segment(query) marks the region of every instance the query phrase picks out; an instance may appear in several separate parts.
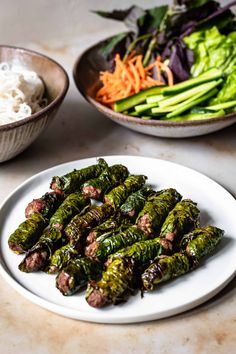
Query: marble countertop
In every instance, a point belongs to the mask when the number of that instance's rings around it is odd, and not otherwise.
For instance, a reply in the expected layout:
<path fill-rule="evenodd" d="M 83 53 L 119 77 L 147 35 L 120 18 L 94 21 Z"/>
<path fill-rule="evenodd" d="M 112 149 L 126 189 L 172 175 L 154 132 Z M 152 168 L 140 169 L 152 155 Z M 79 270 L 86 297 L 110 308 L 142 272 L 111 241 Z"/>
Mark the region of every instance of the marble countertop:
<path fill-rule="evenodd" d="M 153 157 L 175 162 L 197 170 L 218 182 L 236 197 L 236 124 L 216 133 L 200 137 L 181 139 L 158 138 L 140 134 L 122 127 L 118 125 L 99 113 L 82 98 L 76 89 L 72 77 L 72 67 L 78 55 L 90 45 L 116 31 L 115 27 L 93 33 L 85 33 L 77 38 L 63 40 L 37 41 L 22 41 L 17 44 L 45 53 L 62 64 L 70 75 L 70 87 L 65 100 L 54 121 L 37 141 L 19 156 L 7 162 L 0 164 L 0 204 L 17 186 L 36 173 L 55 165 L 74 160 L 100 155 L 133 155 Z M 32 354 L 101 353 L 105 354 L 132 353 L 137 354 L 164 353 L 168 354 L 175 353 L 201 354 L 206 353 L 235 354 L 236 332 L 236 282 L 235 278 L 216 296 L 202 305 L 190 311 L 169 318 L 145 323 L 122 325 L 109 325 L 84 322 L 65 318 L 34 305 L 16 292 L 0 277 L 0 345 L 2 354 L 13 354 L 17 353 Z"/>

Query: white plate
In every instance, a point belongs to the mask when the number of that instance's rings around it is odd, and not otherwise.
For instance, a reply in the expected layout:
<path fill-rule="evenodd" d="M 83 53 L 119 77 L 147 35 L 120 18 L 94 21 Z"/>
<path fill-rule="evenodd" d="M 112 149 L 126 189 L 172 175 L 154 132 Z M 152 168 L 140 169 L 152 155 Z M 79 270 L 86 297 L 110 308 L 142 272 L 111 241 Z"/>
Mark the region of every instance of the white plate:
<path fill-rule="evenodd" d="M 220 246 L 215 254 L 207 259 L 198 269 L 167 284 L 141 298 L 140 293 L 131 297 L 127 303 L 115 306 L 111 306 L 101 309 L 94 309 L 87 304 L 84 298 L 84 292 L 65 298 L 55 287 L 55 276 L 49 275 L 42 272 L 28 274 L 18 271 L 18 265 L 23 257 L 15 254 L 9 250 L 7 242 L 9 236 L 24 218 L 24 209 L 28 202 L 35 198 L 39 197 L 49 190 L 49 184 L 52 176 L 64 174 L 75 168 L 79 169 L 94 163 L 97 158 L 91 158 L 72 162 L 57 166 L 42 172 L 29 179 L 15 190 L 3 203 L 0 213 L 0 273 L 9 284 L 23 296 L 42 307 L 64 316 L 87 321 L 107 323 L 125 323 L 138 322 L 157 319 L 173 315 L 190 309 L 206 301 L 217 293 L 234 277 L 236 268 L 236 225 L 235 221 L 236 209 L 236 201 L 227 191 L 214 181 L 195 171 L 177 164 L 157 159 L 133 156 L 110 156 L 105 158 L 109 164 L 121 163 L 127 166 L 132 173 L 142 173 L 148 175 L 148 181 L 157 189 L 173 187 L 177 189 L 182 195 L 197 202 L 201 212 L 201 225 L 213 224 L 225 230 L 225 236 Z"/>

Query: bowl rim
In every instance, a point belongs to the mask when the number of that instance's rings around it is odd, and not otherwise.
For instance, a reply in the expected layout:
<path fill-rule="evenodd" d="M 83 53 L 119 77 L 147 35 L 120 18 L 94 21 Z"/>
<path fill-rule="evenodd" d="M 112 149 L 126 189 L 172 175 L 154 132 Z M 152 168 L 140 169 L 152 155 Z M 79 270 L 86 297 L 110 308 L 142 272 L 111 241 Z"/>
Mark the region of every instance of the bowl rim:
<path fill-rule="evenodd" d="M 51 102 L 39 111 L 30 115 L 30 116 L 17 120 L 17 121 L 1 125 L 0 126 L 0 132 L 16 128 L 16 127 L 24 125 L 28 123 L 29 122 L 41 117 L 43 114 L 49 111 L 55 107 L 59 103 L 63 100 L 68 90 L 70 82 L 69 77 L 66 71 L 61 64 L 60 64 L 55 60 L 46 55 L 33 50 L 22 47 L 17 46 L 0 44 L 0 49 L 3 48 L 9 48 L 18 51 L 27 53 L 33 55 L 33 56 L 42 57 L 56 65 L 61 71 L 64 76 L 64 85 L 61 91 L 57 97 Z"/>
<path fill-rule="evenodd" d="M 226 115 L 213 118 L 204 119 L 200 120 L 184 121 L 178 121 L 158 120 L 154 119 L 146 120 L 130 116 L 122 113 L 116 112 L 110 108 L 104 105 L 91 96 L 90 96 L 84 91 L 77 74 L 82 60 L 85 60 L 89 53 L 96 50 L 98 51 L 103 44 L 107 41 L 113 37 L 113 35 L 94 44 L 89 47 L 83 52 L 78 56 L 73 66 L 73 78 L 77 88 L 84 98 L 106 116 L 109 116 L 109 118 L 114 119 L 121 121 L 125 123 L 133 123 L 137 125 L 149 126 L 162 127 L 188 127 L 197 126 L 210 125 L 215 123 L 219 123 L 236 118 L 236 112 L 231 113 Z"/>

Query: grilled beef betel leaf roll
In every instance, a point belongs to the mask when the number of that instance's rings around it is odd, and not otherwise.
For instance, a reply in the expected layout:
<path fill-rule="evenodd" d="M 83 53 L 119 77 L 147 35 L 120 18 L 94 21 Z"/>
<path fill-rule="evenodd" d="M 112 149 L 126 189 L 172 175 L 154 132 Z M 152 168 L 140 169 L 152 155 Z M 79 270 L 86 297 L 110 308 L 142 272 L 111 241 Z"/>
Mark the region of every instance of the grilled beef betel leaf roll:
<path fill-rule="evenodd" d="M 111 205 L 116 209 L 120 207 L 125 201 L 129 195 L 139 189 L 144 185 L 147 178 L 146 176 L 142 175 L 131 175 L 126 178 L 124 182 L 118 186 L 112 189 L 109 193 L 105 195 L 105 202 Z"/>
<path fill-rule="evenodd" d="M 50 188 L 57 192 L 63 192 L 67 194 L 68 194 L 72 193 L 78 190 L 84 182 L 92 178 L 94 178 L 100 175 L 103 170 L 108 166 L 105 160 L 100 158 L 99 160 L 98 158 L 98 164 L 92 165 L 82 169 L 78 170 L 74 170 L 62 176 L 54 176 L 51 181 Z"/>
<path fill-rule="evenodd" d="M 203 257 L 210 254 L 215 248 L 220 241 L 224 233 L 224 231 L 216 227 L 209 226 L 205 228 L 198 228 L 184 236 L 181 242 L 181 246 L 184 251 L 182 252 L 176 253 L 170 256 L 163 256 L 156 258 L 152 264 L 146 269 L 142 275 L 143 287 L 148 290 L 153 290 L 154 286 L 162 282 L 175 278 L 184 274 L 198 265 L 199 260 Z"/>
<path fill-rule="evenodd" d="M 71 260 L 68 265 L 59 272 L 56 278 L 56 286 L 64 296 L 72 295 L 82 288 L 87 284 L 89 280 L 98 280 L 101 276 L 103 268 L 101 263 L 87 257 L 81 257 Z"/>
<path fill-rule="evenodd" d="M 132 226 L 121 232 L 119 232 L 112 235 L 106 234 L 101 236 L 95 241 L 87 247 L 86 246 L 85 254 L 90 257 L 94 257 L 101 261 L 106 259 L 110 254 L 114 253 L 120 249 L 124 248 L 133 244 L 138 241 L 147 240 L 147 235 L 142 230 L 137 228 L 137 226 Z"/>
<path fill-rule="evenodd" d="M 157 236 L 160 231 L 164 221 L 168 214 L 181 199 L 181 196 L 175 189 L 171 188 L 169 189 L 165 189 L 158 192 L 153 196 L 151 196 L 145 204 L 144 207 L 139 214 L 137 220 L 138 227 L 148 234 L 152 236 Z"/>
<path fill-rule="evenodd" d="M 188 256 L 191 257 L 197 262 L 203 257 L 212 253 L 221 240 L 224 234 L 223 230 L 214 226 L 208 226 L 204 228 L 198 228 L 189 233 L 183 237 L 180 243 L 181 250 L 185 250 Z"/>
<path fill-rule="evenodd" d="M 49 228 L 51 229 L 46 229 L 37 242 L 27 253 L 24 259 L 19 265 L 19 269 L 24 272 L 32 272 L 37 271 L 42 269 L 46 266 L 49 261 L 49 259 L 54 251 L 62 244 L 62 235 L 61 231 L 53 228 Z"/>
<path fill-rule="evenodd" d="M 195 203 L 189 199 L 185 199 L 177 203 L 174 208 L 170 211 L 163 224 L 160 233 L 160 237 L 165 237 L 174 244 L 177 244 L 181 237 L 185 234 L 191 231 L 195 228 L 199 226 L 199 220 L 200 212 Z"/>
<path fill-rule="evenodd" d="M 32 214 L 36 213 L 40 213 L 41 214 L 45 217 L 50 218 L 59 206 L 63 200 L 64 199 L 64 195 L 60 193 L 52 192 L 46 192 L 42 197 L 37 199 L 33 199 L 28 205 L 25 210 L 25 214 L 26 218 L 29 218 Z"/>
<path fill-rule="evenodd" d="M 78 257 L 80 252 L 79 248 L 78 250 L 76 243 L 75 245 L 68 243 L 67 244 L 61 247 L 54 252 L 50 259 L 50 261 L 46 271 L 51 274 L 56 273 L 61 269 L 65 267 L 72 259 Z"/>
<path fill-rule="evenodd" d="M 92 198 L 98 200 L 103 200 L 104 194 L 111 190 L 113 188 L 120 184 L 127 178 L 129 173 L 128 169 L 124 166 L 120 164 L 118 164 L 106 168 L 98 177 L 90 180 L 84 183 L 82 187 L 82 192 L 84 196 L 88 198 Z"/>
<path fill-rule="evenodd" d="M 143 272 L 142 276 L 142 281 L 144 289 L 149 290 L 153 290 L 156 285 L 163 282 L 173 279 L 182 275 L 188 272 L 191 268 L 191 262 L 188 256 L 184 253 L 178 253 L 171 255 L 172 256 L 165 255 L 156 258 L 150 266 Z"/>
<path fill-rule="evenodd" d="M 96 239 L 104 234 L 108 233 L 113 234 L 114 232 L 121 231 L 126 228 L 130 226 L 131 226 L 131 224 L 130 220 L 121 216 L 119 212 L 116 212 L 114 215 L 102 223 L 92 229 L 88 235 L 86 239 L 86 242 L 88 245 L 95 241 Z"/>
<path fill-rule="evenodd" d="M 133 286 L 133 273 L 134 266 L 132 260 L 128 259 L 116 259 L 111 263 L 103 273 L 101 280 L 97 281 L 90 281 L 87 288 L 86 293 L 86 300 L 90 306 L 98 308 L 110 303 L 115 304 L 126 300 L 127 296 L 129 295 L 132 290 Z"/>
<path fill-rule="evenodd" d="M 138 213 L 142 210 L 145 204 L 146 200 L 149 195 L 153 193 L 153 191 L 150 186 L 145 186 L 143 187 L 137 191 L 129 195 L 125 202 L 121 205 L 120 209 L 123 215 L 127 216 L 132 219 L 136 217 L 137 217 Z"/>
<path fill-rule="evenodd" d="M 86 232 L 89 232 L 92 228 L 108 219 L 113 213 L 114 215 L 114 210 L 112 206 L 108 204 L 102 204 L 102 205 L 92 208 L 82 216 L 78 215 L 75 216 L 70 222 L 65 229 L 65 233 L 67 237 L 70 242 L 77 242 L 84 236 Z"/>
<path fill-rule="evenodd" d="M 43 215 L 38 213 L 34 213 L 28 218 L 20 224 L 16 230 L 11 234 L 8 240 L 8 244 L 10 249 L 16 253 L 18 254 L 23 253 L 28 250 L 36 243 L 43 231 L 43 230 L 46 226 L 48 221 L 47 219 L 43 217 Z"/>
<path fill-rule="evenodd" d="M 137 288 L 140 269 L 139 271 L 138 268 L 143 266 L 159 255 L 169 251 L 169 240 L 157 238 L 149 240 L 137 242 L 130 246 L 125 248 L 118 252 L 110 256 L 106 269 L 103 273 L 101 281 L 95 282 L 89 282 L 86 294 L 86 299 L 89 304 L 94 307 L 101 307 L 112 302 L 114 304 L 126 300 L 127 297 L 133 289 Z"/>
<path fill-rule="evenodd" d="M 84 197 L 81 193 L 82 192 L 74 192 L 76 193 L 71 193 L 63 202 L 53 215 L 50 220 L 49 223 L 52 227 L 62 230 L 71 219 L 76 215 L 80 213 L 87 207 L 90 205 L 90 201 Z"/>
<path fill-rule="evenodd" d="M 157 237 L 157 238 L 137 242 L 132 245 L 122 249 L 113 254 L 109 256 L 108 261 L 105 263 L 107 264 L 111 263 L 113 260 L 123 258 L 132 259 L 135 263 L 136 266 L 145 265 L 149 262 L 157 257 L 163 254 L 169 254 L 172 249 L 172 245 L 168 240 Z"/>

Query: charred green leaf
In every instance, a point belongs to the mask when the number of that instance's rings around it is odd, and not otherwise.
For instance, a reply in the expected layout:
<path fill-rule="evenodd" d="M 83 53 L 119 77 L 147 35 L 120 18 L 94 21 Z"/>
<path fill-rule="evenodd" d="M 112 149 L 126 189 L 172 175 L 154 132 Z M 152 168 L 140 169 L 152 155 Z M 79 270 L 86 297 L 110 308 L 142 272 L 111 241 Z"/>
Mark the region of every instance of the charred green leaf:
<path fill-rule="evenodd" d="M 138 212 L 140 212 L 144 206 L 145 203 L 148 196 L 153 193 L 153 191 L 150 187 L 146 186 L 145 186 L 133 193 L 126 199 L 125 203 L 121 205 L 120 209 L 123 215 L 127 216 L 131 218 L 135 218 L 137 216 Z"/>
<path fill-rule="evenodd" d="M 108 204 L 103 204 L 99 206 L 97 206 L 92 208 L 82 216 L 78 215 L 75 216 L 70 222 L 65 229 L 65 233 L 67 237 L 70 242 L 76 242 L 83 238 L 83 236 L 87 233 L 94 227 L 100 224 L 106 220 L 112 215 L 114 214 L 114 210 L 112 206 Z"/>
<path fill-rule="evenodd" d="M 38 213 L 42 214 L 43 217 L 48 218 L 52 215 L 59 206 L 60 205 L 64 198 L 63 194 L 58 193 L 54 192 L 46 192 L 42 197 L 37 199 L 33 199 L 33 201 L 29 203 L 25 210 L 25 214 L 26 218 L 30 217 L 33 213 Z"/>
<path fill-rule="evenodd" d="M 131 225 L 130 221 L 126 218 L 122 218 L 119 212 L 116 212 L 112 217 L 105 221 L 101 224 L 92 229 L 88 236 L 87 235 L 86 242 L 88 244 L 90 244 L 96 240 L 100 236 L 108 233 L 113 234 L 114 232 L 121 231 Z"/>
<path fill-rule="evenodd" d="M 51 226 L 55 227 L 53 228 L 58 228 L 62 230 L 73 217 L 78 214 L 81 213 L 84 209 L 90 205 L 90 201 L 87 199 L 83 197 L 83 195 L 79 192 L 74 192 L 76 193 L 71 193 L 64 201 L 51 218 L 49 222 Z"/>
<path fill-rule="evenodd" d="M 168 254 L 172 250 L 170 242 L 164 239 L 158 238 L 153 238 L 155 239 L 141 241 L 137 242 L 132 245 L 122 249 L 119 251 L 111 255 L 108 260 L 108 263 L 112 262 L 115 259 L 123 258 L 132 259 L 136 265 L 141 265 L 145 264 L 159 256 L 163 254 Z"/>
<path fill-rule="evenodd" d="M 102 201 L 105 193 L 106 193 L 113 188 L 120 184 L 127 178 L 129 173 L 127 168 L 121 164 L 117 164 L 109 167 L 102 172 L 97 178 L 93 179 L 90 180 L 84 183 L 82 187 L 82 191 L 85 197 L 100 200 Z"/>
<path fill-rule="evenodd" d="M 16 253 L 23 253 L 31 248 L 38 240 L 44 228 L 46 227 L 48 220 L 43 217 L 42 214 L 37 213 L 33 213 L 30 217 L 20 224 L 16 230 L 11 234 L 8 240 L 8 244 L 10 249 Z"/>
<path fill-rule="evenodd" d="M 162 190 L 158 192 L 153 196 L 151 196 L 145 204 L 143 209 L 139 214 L 137 220 L 138 227 L 148 234 L 152 236 L 158 235 L 161 229 L 163 223 L 168 214 L 181 199 L 181 196 L 175 189 L 171 188 L 169 189 Z"/>
<path fill-rule="evenodd" d="M 82 184 L 89 179 L 94 178 L 100 175 L 101 172 L 108 166 L 105 160 L 103 159 L 99 159 L 98 164 L 92 165 L 82 169 L 78 170 L 74 170 L 62 176 L 55 176 L 53 177 L 50 185 L 51 189 L 52 189 L 58 192 L 63 192 L 67 194 L 74 193 L 72 192 L 78 191 Z"/>
<path fill-rule="evenodd" d="M 40 237 L 36 244 L 28 251 L 24 259 L 19 265 L 19 269 L 24 272 L 32 272 L 40 270 L 44 268 L 47 264 L 54 251 L 62 244 L 63 239 L 61 231 L 53 228 L 51 228 L 44 231 L 44 232 Z"/>
<path fill-rule="evenodd" d="M 213 252 L 216 247 L 220 242 L 225 232 L 221 229 L 213 226 L 208 226 L 204 228 L 198 228 L 189 233 L 183 237 L 181 241 L 180 246 L 182 250 L 186 250 L 187 255 L 197 261 L 203 257 Z"/>
<path fill-rule="evenodd" d="M 92 257 L 96 258 L 100 260 L 105 260 L 110 254 L 114 253 L 120 249 L 131 245 L 139 241 L 147 239 L 147 235 L 143 231 L 139 229 L 135 226 L 131 226 L 122 232 L 118 232 L 114 234 L 110 235 L 103 235 L 86 248 L 86 255 Z"/>
<path fill-rule="evenodd" d="M 145 183 L 147 177 L 143 175 L 130 175 L 130 176 L 126 178 L 124 182 L 120 185 L 111 190 L 108 194 L 105 195 L 105 202 L 112 205 L 115 209 L 116 209 L 122 205 L 130 194 L 141 188 Z"/>
<path fill-rule="evenodd" d="M 101 277 L 102 271 L 102 267 L 101 263 L 86 257 L 79 257 L 81 258 L 76 258 L 70 261 L 67 266 L 60 271 L 56 278 L 56 286 L 62 294 L 66 296 L 71 295 L 75 293 L 85 286 L 89 280 L 97 280 Z"/>
<path fill-rule="evenodd" d="M 186 273 L 190 270 L 191 264 L 189 259 L 186 254 L 182 253 L 176 253 L 170 256 L 161 256 L 155 259 L 153 263 L 143 272 L 142 277 L 142 281 L 143 285 L 146 290 L 153 290 L 155 286 L 161 283 L 180 276 Z"/>
<path fill-rule="evenodd" d="M 79 256 L 80 252 L 76 246 L 77 245 L 70 244 L 68 243 L 55 251 L 50 259 L 50 261 L 46 271 L 51 274 L 56 273 L 61 269 L 65 267 L 72 259 Z"/>
<path fill-rule="evenodd" d="M 173 243 L 177 243 L 183 235 L 190 231 L 199 226 L 199 220 L 200 212 L 195 203 L 189 199 L 185 199 L 177 203 L 173 209 L 169 213 L 163 224 L 160 232 L 160 236 L 166 238 Z"/>
<path fill-rule="evenodd" d="M 131 260 L 123 259 L 116 259 L 111 263 L 103 273 L 101 279 L 97 282 L 89 282 L 86 293 L 86 300 L 90 306 L 98 308 L 110 303 L 115 304 L 126 300 L 127 296 L 129 295 L 132 290 L 133 282 L 133 263 Z"/>

